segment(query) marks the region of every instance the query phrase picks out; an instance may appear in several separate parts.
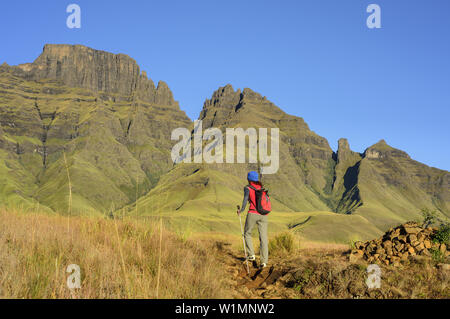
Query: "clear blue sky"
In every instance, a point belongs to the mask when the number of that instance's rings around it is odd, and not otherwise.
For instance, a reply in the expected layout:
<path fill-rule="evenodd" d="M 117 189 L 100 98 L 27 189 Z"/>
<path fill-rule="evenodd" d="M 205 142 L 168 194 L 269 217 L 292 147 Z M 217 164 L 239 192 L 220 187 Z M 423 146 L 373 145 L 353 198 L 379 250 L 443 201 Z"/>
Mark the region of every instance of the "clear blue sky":
<path fill-rule="evenodd" d="M 0 30 L 1 40 L 0 63 L 17 64 L 33 61 L 40 53 L 45 43 L 83 44 L 91 47 L 116 53 L 125 53 L 133 57 L 155 82 L 162 79 L 168 83 L 181 107 L 192 119 L 197 118 L 204 101 L 220 86 L 230 83 L 236 88 L 249 87 L 264 95 L 288 113 L 303 117 L 315 132 L 327 138 L 335 150 L 340 137 L 348 138 L 352 149 L 361 152 L 381 139 L 409 153 L 412 158 L 432 166 L 450 170 L 450 1 L 411 0 L 367 1 L 350 0 L 268 1 L 263 0 L 227 1 L 206 0 L 150 1 L 61 0 L 31 1 L 16 0 L 2 3 L 0 11 Z M 82 27 L 79 31 L 66 28 L 66 6 L 71 3 L 80 4 L 82 11 Z M 365 24 L 368 14 L 365 9 L 371 2 L 381 5 L 382 29 L 368 29 Z"/>

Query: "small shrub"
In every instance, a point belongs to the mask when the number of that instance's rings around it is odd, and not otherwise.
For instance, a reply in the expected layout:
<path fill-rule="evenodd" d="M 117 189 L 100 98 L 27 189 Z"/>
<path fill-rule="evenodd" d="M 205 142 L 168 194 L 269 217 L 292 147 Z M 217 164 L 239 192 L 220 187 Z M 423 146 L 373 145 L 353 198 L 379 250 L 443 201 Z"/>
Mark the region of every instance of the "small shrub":
<path fill-rule="evenodd" d="M 436 212 L 434 209 L 433 211 L 427 208 L 422 208 L 421 211 L 421 213 L 423 217 L 423 227 L 427 227 L 434 223 L 436 218 Z"/>
<path fill-rule="evenodd" d="M 272 239 L 270 240 L 269 245 L 269 249 L 272 255 L 273 254 L 286 253 L 290 253 L 294 251 L 295 245 L 295 240 L 294 235 L 290 232 L 285 232 L 276 236 Z"/>
<path fill-rule="evenodd" d="M 440 263 L 444 262 L 445 258 L 445 256 L 440 250 L 436 249 L 435 249 L 430 250 L 430 251 L 432 255 L 432 260 L 436 263 Z"/>
<path fill-rule="evenodd" d="M 448 245 L 450 242 L 450 224 L 447 223 L 440 226 L 440 227 L 436 234 L 434 235 L 433 240 L 434 242 L 443 243 Z"/>

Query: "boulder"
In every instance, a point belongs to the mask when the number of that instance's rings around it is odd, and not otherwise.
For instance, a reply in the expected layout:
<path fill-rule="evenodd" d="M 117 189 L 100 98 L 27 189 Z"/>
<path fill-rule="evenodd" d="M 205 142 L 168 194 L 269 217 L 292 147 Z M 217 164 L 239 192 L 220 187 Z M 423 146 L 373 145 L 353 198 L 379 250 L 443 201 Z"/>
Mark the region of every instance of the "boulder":
<path fill-rule="evenodd" d="M 404 233 L 409 234 L 418 234 L 422 229 L 420 227 L 413 225 L 403 225 L 403 229 Z"/>
<path fill-rule="evenodd" d="M 420 245 L 420 241 L 416 240 L 412 242 L 411 241 L 411 246 L 415 247 L 415 248 L 419 246 Z"/>
<path fill-rule="evenodd" d="M 439 270 L 444 271 L 450 271 L 450 264 L 439 263 L 437 266 Z"/>
<path fill-rule="evenodd" d="M 417 241 L 417 236 L 413 234 L 407 236 L 408 240 L 409 243 L 413 243 L 413 242 Z"/>
<path fill-rule="evenodd" d="M 381 246 L 386 249 L 391 249 L 392 245 L 392 242 L 388 240 L 388 241 L 383 242 Z"/>
<path fill-rule="evenodd" d="M 407 239 L 406 235 L 400 235 L 399 237 L 398 235 L 398 240 L 404 243 L 407 243 Z"/>
<path fill-rule="evenodd" d="M 351 255 L 350 253 L 349 260 L 350 262 L 354 262 L 362 258 L 364 254 L 365 253 L 361 250 L 352 250 Z"/>
<path fill-rule="evenodd" d="M 414 248 L 417 249 L 418 251 L 422 251 L 426 248 L 425 247 L 423 242 L 419 242 L 419 244 Z"/>

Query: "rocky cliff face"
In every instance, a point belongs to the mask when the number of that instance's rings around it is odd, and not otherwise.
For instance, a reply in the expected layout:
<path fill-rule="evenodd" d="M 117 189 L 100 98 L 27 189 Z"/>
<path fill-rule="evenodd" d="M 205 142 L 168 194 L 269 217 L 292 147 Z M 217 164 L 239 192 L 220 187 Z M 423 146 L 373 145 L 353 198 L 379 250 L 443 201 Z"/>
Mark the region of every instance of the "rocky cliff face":
<path fill-rule="evenodd" d="M 382 140 L 370 147 L 364 152 L 364 157 L 367 158 L 372 159 L 395 158 L 395 157 L 399 158 L 403 157 L 404 158 L 410 158 L 408 154 L 400 150 L 396 149 L 393 148 L 388 145 L 385 140 Z"/>
<path fill-rule="evenodd" d="M 177 105 L 166 83 L 161 81 L 156 88 L 152 79 L 148 79 L 146 73 L 141 71 L 135 60 L 124 54 L 113 54 L 108 52 L 96 50 L 80 45 L 53 45 L 49 44 L 44 46 L 43 52 L 33 63 L 25 64 L 12 68 L 14 74 L 29 80 L 53 79 L 62 81 L 66 86 L 84 88 L 94 92 L 105 94 L 113 99 L 131 99 L 137 97 L 146 102 L 164 105 Z"/>

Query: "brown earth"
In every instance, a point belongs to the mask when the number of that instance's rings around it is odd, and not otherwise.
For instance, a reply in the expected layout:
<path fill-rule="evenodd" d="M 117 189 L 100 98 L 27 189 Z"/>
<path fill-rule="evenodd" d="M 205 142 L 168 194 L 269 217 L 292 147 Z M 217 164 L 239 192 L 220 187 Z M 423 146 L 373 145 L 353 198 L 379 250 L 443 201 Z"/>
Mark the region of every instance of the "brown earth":
<path fill-rule="evenodd" d="M 335 298 L 352 299 L 367 298 L 371 299 L 402 298 L 406 299 L 415 298 L 450 298 L 450 273 L 448 264 L 440 264 L 418 256 L 396 268 L 392 265 L 380 264 L 381 272 L 381 289 L 370 289 L 366 286 L 368 261 L 360 259 L 355 262 L 349 260 L 350 250 L 346 248 L 303 248 L 289 255 L 270 256 L 270 265 L 262 271 L 258 269 L 256 263 L 249 263 L 250 273 L 247 273 L 243 252 L 237 252 L 232 249 L 230 243 L 222 242 L 216 242 L 218 261 L 224 265 L 228 277 L 223 284 L 230 290 L 230 298 L 273 299 L 310 299 Z"/>

